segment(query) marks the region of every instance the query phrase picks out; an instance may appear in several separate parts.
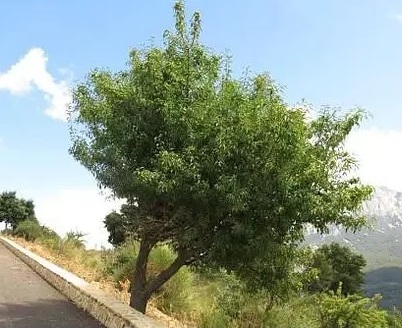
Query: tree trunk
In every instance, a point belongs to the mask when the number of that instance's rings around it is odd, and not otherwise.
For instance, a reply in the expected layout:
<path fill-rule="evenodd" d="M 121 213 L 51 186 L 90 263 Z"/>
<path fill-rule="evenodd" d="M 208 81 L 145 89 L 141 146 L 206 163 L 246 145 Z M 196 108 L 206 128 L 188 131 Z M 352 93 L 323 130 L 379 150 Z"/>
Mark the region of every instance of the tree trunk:
<path fill-rule="evenodd" d="M 140 248 L 136 262 L 134 274 L 132 280 L 131 287 L 130 306 L 142 313 L 145 313 L 148 300 L 146 293 L 146 276 L 149 254 L 151 250 L 153 245 L 146 240 L 142 240 L 140 244 Z"/>
<path fill-rule="evenodd" d="M 140 248 L 136 263 L 134 275 L 132 281 L 130 301 L 130 306 L 140 312 L 145 314 L 147 305 L 148 302 L 153 293 L 163 286 L 173 275 L 177 273 L 182 266 L 186 263 L 187 258 L 179 254 L 177 258 L 164 270 L 157 275 L 152 281 L 148 282 L 146 278 L 148 258 L 153 245 L 145 241 L 141 241 Z"/>
<path fill-rule="evenodd" d="M 144 314 L 145 314 L 147 305 L 149 299 L 143 291 L 142 293 L 139 291 L 133 291 L 134 288 L 133 287 L 131 291 L 130 302 L 130 306 L 136 310 Z"/>

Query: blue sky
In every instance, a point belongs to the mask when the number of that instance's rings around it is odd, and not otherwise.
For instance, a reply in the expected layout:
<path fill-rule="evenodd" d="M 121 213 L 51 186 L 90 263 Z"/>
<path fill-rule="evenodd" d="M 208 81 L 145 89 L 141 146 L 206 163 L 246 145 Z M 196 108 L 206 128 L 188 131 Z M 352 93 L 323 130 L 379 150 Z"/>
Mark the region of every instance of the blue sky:
<path fill-rule="evenodd" d="M 116 204 L 99 195 L 93 178 L 68 155 L 69 138 L 67 125 L 63 120 L 64 105 L 69 98 L 67 89 L 94 67 L 107 67 L 115 70 L 124 68 L 129 49 L 138 47 L 152 39 L 159 45 L 164 29 L 172 27 L 172 1 L 134 1 L 118 0 L 113 2 L 85 1 L 21 1 L 0 1 L 0 190 L 16 190 L 23 196 L 34 199 L 39 219 L 62 232 L 72 229 L 79 229 L 89 233 L 91 242 L 103 242 L 106 235 L 99 220 Z M 352 137 L 348 145 L 361 162 L 360 175 L 368 182 L 402 190 L 402 178 L 398 177 L 402 161 L 399 151 L 402 138 L 402 0 L 330 0 L 326 1 L 298 0 L 203 1 L 189 0 L 187 4 L 188 11 L 201 10 L 203 25 L 202 39 L 206 45 L 219 52 L 228 51 L 233 57 L 233 71 L 238 75 L 247 68 L 255 72 L 268 71 L 277 82 L 285 86 L 285 99 L 292 105 L 304 98 L 316 106 L 327 104 L 341 106 L 345 109 L 359 105 L 373 114 Z"/>

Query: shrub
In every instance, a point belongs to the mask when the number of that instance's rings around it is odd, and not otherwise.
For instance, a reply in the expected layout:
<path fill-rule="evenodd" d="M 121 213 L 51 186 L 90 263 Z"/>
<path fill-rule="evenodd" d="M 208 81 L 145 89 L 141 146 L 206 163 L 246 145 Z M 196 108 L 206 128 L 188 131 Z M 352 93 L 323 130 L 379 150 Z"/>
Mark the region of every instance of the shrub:
<path fill-rule="evenodd" d="M 232 275 L 226 275 L 222 277 L 217 291 L 216 300 L 216 304 L 219 310 L 223 313 L 228 317 L 233 319 L 237 319 L 240 315 L 247 301 L 247 297 L 242 283 Z"/>
<path fill-rule="evenodd" d="M 235 327 L 233 323 L 231 321 L 229 317 L 228 317 L 223 313 L 217 309 L 213 309 L 201 314 L 197 324 L 197 327 L 202 328 L 224 328 Z"/>
<path fill-rule="evenodd" d="M 217 326 L 238 328 L 265 327 L 264 323 L 267 310 L 267 294 L 262 292 L 257 293 L 253 293 L 247 290 L 242 282 L 233 275 L 222 272 L 218 275 L 214 275 L 217 282 L 215 293 L 210 295 L 213 299 L 213 303 L 210 302 L 208 309 L 201 314 L 198 321 L 198 325 L 202 327 L 212 327 Z"/>
<path fill-rule="evenodd" d="M 387 316 L 387 320 L 389 328 L 402 328 L 402 313 L 399 311 L 394 309 L 394 310 L 389 311 Z"/>
<path fill-rule="evenodd" d="M 332 292 L 328 294 L 323 293 L 317 296 L 317 308 L 319 315 L 320 328 L 384 328 L 388 327 L 387 320 L 387 314 L 385 310 L 380 310 L 377 306 L 378 301 L 381 299 L 380 295 L 377 295 L 371 299 L 358 295 L 353 295 L 343 296 L 341 293 L 341 289 L 340 287 L 336 293 Z"/>
<path fill-rule="evenodd" d="M 41 226 L 42 229 L 42 233 L 41 238 L 45 239 L 49 239 L 60 240 L 60 236 L 53 230 L 48 227 L 44 226 Z"/>
<path fill-rule="evenodd" d="M 284 303 L 273 306 L 265 315 L 262 327 L 277 328 L 291 328 L 295 327 L 300 328 L 319 328 L 316 318 L 316 309 L 313 297 L 307 296 L 309 297 L 294 298 Z"/>
<path fill-rule="evenodd" d="M 65 237 L 64 240 L 66 243 L 70 243 L 73 247 L 80 248 L 85 248 L 85 242 L 82 238 L 86 235 L 84 233 L 77 231 L 69 231 L 71 232 L 67 232 Z"/>
<path fill-rule="evenodd" d="M 119 285 L 119 283 L 130 279 L 133 271 L 138 252 L 138 242 L 131 240 L 129 240 L 112 250 L 107 250 L 103 252 L 102 257 L 104 275 L 107 276 L 111 275 L 114 281 Z"/>
<path fill-rule="evenodd" d="M 31 220 L 27 220 L 20 222 L 14 230 L 13 235 L 19 237 L 21 237 L 28 241 L 32 242 L 39 238 L 43 235 L 43 230 L 42 228 L 37 221 Z"/>

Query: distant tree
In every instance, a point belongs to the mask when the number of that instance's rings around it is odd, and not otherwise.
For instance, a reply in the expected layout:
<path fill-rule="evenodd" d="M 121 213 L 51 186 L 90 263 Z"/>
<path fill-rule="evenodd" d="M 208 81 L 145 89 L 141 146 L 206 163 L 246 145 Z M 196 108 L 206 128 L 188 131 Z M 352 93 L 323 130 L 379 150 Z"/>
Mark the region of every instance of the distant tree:
<path fill-rule="evenodd" d="M 358 125 L 364 115 L 359 109 L 341 117 L 333 109 L 325 109 L 312 121 L 307 120 L 304 108 L 290 108 L 282 99 L 279 89 L 268 76 L 263 74 L 238 80 L 231 75 L 229 61 L 211 52 L 200 43 L 200 16 L 195 12 L 188 28 L 183 3 L 175 3 L 176 30 L 165 32 L 163 48 L 151 47 L 130 52 L 129 68 L 116 74 L 105 70 L 92 70 L 86 82 L 75 87 L 69 120 L 72 140 L 71 154 L 94 175 L 101 187 L 109 188 L 116 197 L 127 200 L 125 217 L 129 220 L 130 235 L 140 242 L 132 284 L 130 305 L 144 313 L 149 298 L 184 265 L 204 263 L 210 266 L 224 267 L 251 283 L 257 282 L 267 288 L 287 274 L 282 265 L 292 245 L 303 239 L 303 226 L 309 222 L 322 232 L 331 224 L 343 225 L 353 230 L 363 226 L 365 219 L 355 213 L 363 202 L 371 196 L 372 188 L 361 184 L 358 178 L 350 177 L 356 162 L 344 148 L 344 140 L 354 126 Z M 148 277 L 147 266 L 150 252 L 157 243 L 171 244 L 178 256 L 160 275 Z M 121 218 L 113 214 L 109 219 L 110 227 Z M 117 231 L 112 240 L 120 241 L 122 231 Z"/>
<path fill-rule="evenodd" d="M 126 239 L 126 238 L 130 231 L 128 226 L 129 218 L 128 219 L 124 212 L 125 204 L 122 207 L 121 214 L 114 211 L 110 213 L 105 217 L 104 222 L 106 228 L 109 233 L 108 242 L 112 244 L 113 246 L 117 246 L 123 243 Z"/>
<path fill-rule="evenodd" d="M 65 237 L 64 240 L 69 243 L 73 245 L 78 248 L 85 248 L 85 242 L 84 238 L 86 234 L 83 233 L 79 231 L 70 231 L 68 232 L 67 232 Z"/>
<path fill-rule="evenodd" d="M 20 222 L 27 220 L 32 220 L 37 221 L 36 216 L 35 218 L 34 204 L 32 200 L 26 200 L 21 198 L 17 198 L 16 192 L 3 192 L 0 196 L 0 222 L 5 222 L 6 226 L 11 225 L 11 229 L 15 229 Z"/>
<path fill-rule="evenodd" d="M 342 288 L 341 291 L 343 295 L 355 294 L 361 292 L 361 286 L 364 281 L 364 275 L 363 270 L 366 264 L 366 261 L 362 255 L 354 253 L 351 249 L 345 246 L 342 246 L 337 243 L 333 243 L 331 244 L 322 246 L 313 254 L 312 267 L 318 269 L 318 275 L 317 279 L 309 284 L 308 290 L 312 292 L 318 292 L 329 291 L 336 292 L 341 284 Z"/>

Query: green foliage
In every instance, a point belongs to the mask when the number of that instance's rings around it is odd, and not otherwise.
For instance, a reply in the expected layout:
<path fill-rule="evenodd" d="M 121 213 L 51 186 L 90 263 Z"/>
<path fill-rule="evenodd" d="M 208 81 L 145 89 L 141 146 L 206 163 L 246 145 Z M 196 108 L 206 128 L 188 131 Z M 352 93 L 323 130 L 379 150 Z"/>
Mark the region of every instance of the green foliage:
<path fill-rule="evenodd" d="M 270 301 L 270 294 L 261 292 L 259 293 L 252 293 L 247 290 L 245 285 L 238 279 L 232 275 L 225 275 L 217 291 L 215 301 L 217 310 L 231 320 L 232 325 L 237 326 L 239 322 L 245 327 L 254 327 L 261 326 L 264 321 L 265 315 L 268 307 L 271 306 Z"/>
<path fill-rule="evenodd" d="M 57 233 L 51 229 L 45 226 L 39 224 L 38 221 L 29 219 L 18 223 L 17 227 L 13 230 L 12 235 L 23 238 L 28 241 L 33 242 L 38 241 L 44 244 L 53 250 L 59 247 L 61 239 Z"/>
<path fill-rule="evenodd" d="M 5 222 L 7 227 L 9 223 L 14 231 L 19 223 L 26 220 L 30 220 L 37 221 L 36 216 L 35 218 L 34 204 L 32 200 L 26 200 L 22 198 L 17 198 L 16 192 L 3 192 L 0 196 L 0 222 Z"/>
<path fill-rule="evenodd" d="M 229 328 L 234 326 L 231 322 L 230 318 L 229 318 L 223 313 L 216 309 L 209 310 L 201 314 L 197 324 L 197 327 L 204 328 Z"/>
<path fill-rule="evenodd" d="M 183 267 L 176 273 L 174 277 L 167 282 L 161 289 L 157 291 L 154 297 L 154 304 L 160 309 L 166 313 L 175 315 L 179 314 L 183 316 L 191 310 L 192 304 L 194 298 L 192 294 L 195 275 L 190 269 Z M 150 255 L 149 270 L 148 269 L 149 274 L 155 276 L 160 272 L 168 267 L 175 259 L 176 255 L 172 249 L 166 245 L 154 247 Z"/>
<path fill-rule="evenodd" d="M 182 320 L 197 318 L 197 326 L 207 328 L 217 327 L 244 328 L 270 327 L 275 328 L 324 328 L 386 327 L 397 328 L 402 327 L 401 314 L 397 311 L 385 312 L 377 308 L 378 296 L 371 299 L 359 295 L 347 296 L 342 295 L 340 289 L 335 293 L 328 293 L 291 297 L 285 302 L 279 302 L 272 298 L 270 294 L 264 291 L 256 293 L 251 292 L 244 283 L 235 276 L 222 270 L 218 272 L 210 269 L 200 270 L 196 273 L 183 268 L 154 295 L 153 302 L 159 309 Z M 44 245 L 53 240 L 56 246 L 53 250 L 64 257 L 76 260 L 95 271 L 104 269 L 104 275 L 113 275 L 117 282 L 123 282 L 133 274 L 134 262 L 138 255 L 139 243 L 130 239 L 120 246 L 112 250 L 106 250 L 101 252 L 87 251 L 79 246 L 57 236 L 55 232 L 48 228 L 39 226 L 41 233 L 36 235 L 36 241 Z M 175 253 L 167 246 L 158 246 L 151 252 L 149 260 L 149 274 L 155 275 L 175 259 Z M 28 231 L 26 235 L 29 241 L 33 232 L 37 232 L 38 224 L 34 229 L 30 228 L 23 230 L 25 225 L 31 226 L 33 221 L 26 221 L 16 228 L 17 232 Z M 200 297 L 206 297 L 200 308 Z M 307 258 L 309 254 L 305 250 L 300 256 L 304 254 Z M 100 263 L 100 254 L 103 254 L 103 259 Z M 300 259 L 300 263 L 304 263 L 305 259 Z M 82 235 L 75 233 L 69 235 Z M 71 250 L 66 252 L 67 248 Z"/>
<path fill-rule="evenodd" d="M 105 217 L 104 222 L 106 228 L 109 233 L 108 242 L 112 244 L 113 246 L 117 246 L 123 243 L 126 239 L 127 228 L 126 223 L 128 220 L 124 214 L 121 214 L 114 211 L 110 213 Z"/>
<path fill-rule="evenodd" d="M 233 276 L 227 274 L 221 282 L 218 288 L 216 297 L 216 301 L 217 307 L 221 313 L 223 313 L 228 317 L 234 319 L 239 317 L 243 308 L 244 308 L 250 297 L 250 294 L 246 293 L 245 286 L 237 279 Z"/>
<path fill-rule="evenodd" d="M 318 328 L 315 305 L 313 301 L 309 296 L 305 298 L 293 298 L 287 302 L 275 305 L 272 309 L 266 313 L 264 320 L 264 324 L 258 327 L 283 328 Z"/>
<path fill-rule="evenodd" d="M 64 239 L 66 243 L 70 243 L 71 244 L 76 248 L 85 248 L 85 242 L 83 238 L 85 235 L 84 233 L 77 231 L 69 231 L 71 232 L 67 232 L 66 235 Z"/>
<path fill-rule="evenodd" d="M 363 270 L 366 264 L 366 262 L 363 256 L 355 253 L 349 248 L 332 242 L 331 244 L 322 246 L 313 253 L 311 267 L 318 270 L 318 274 L 317 279 L 308 284 L 308 290 L 312 292 L 332 291 L 335 292 L 338 290 L 340 283 L 342 286 L 342 292 L 344 295 L 353 294 L 361 292 L 361 286 L 364 281 L 364 275 Z"/>
<path fill-rule="evenodd" d="M 19 222 L 17 226 L 13 231 L 13 235 L 26 239 L 28 241 L 32 241 L 32 242 L 41 237 L 42 237 L 43 233 L 42 227 L 41 227 L 37 221 L 31 220 L 26 220 Z"/>
<path fill-rule="evenodd" d="M 146 298 L 168 279 L 165 274 L 143 283 L 145 262 L 151 248 L 158 243 L 169 243 L 178 255 L 167 274 L 173 276 L 182 265 L 201 262 L 235 271 L 254 285 L 257 280 L 265 288 L 276 288 L 276 283 L 292 271 L 285 257 L 303 237 L 303 226 L 308 223 L 325 232 L 329 224 L 338 224 L 354 230 L 364 225 L 364 217 L 355 214 L 362 202 L 370 197 L 372 189 L 361 184 L 359 178 L 349 177 L 356 163 L 344 147 L 345 138 L 365 115 L 360 109 L 343 116 L 331 108 L 322 110 L 316 119 L 308 122 L 304 108 L 290 108 L 283 99 L 279 88 L 268 75 L 260 74 L 237 79 L 231 73 L 229 60 L 214 53 L 200 43 L 200 15 L 196 12 L 187 25 L 183 2 L 175 3 L 175 30 L 165 32 L 163 48 L 154 46 L 131 51 L 127 69 L 118 73 L 97 69 L 90 72 L 86 81 L 76 86 L 69 120 L 72 140 L 71 155 L 94 175 L 101 187 L 109 188 L 115 196 L 127 200 L 126 212 L 131 235 L 141 242 L 134 288 L 141 288 L 131 295 Z"/>
<path fill-rule="evenodd" d="M 201 314 L 197 323 L 199 327 L 229 327 L 236 328 L 250 327 L 294 328 L 292 327 L 305 328 L 318 328 L 313 301 L 312 297 L 304 298 L 294 297 L 290 298 L 285 302 L 276 302 L 268 292 L 251 293 L 242 282 L 232 275 L 225 274 L 211 279 L 219 281 L 217 290 L 210 295 L 215 297 Z"/>
<path fill-rule="evenodd" d="M 102 258 L 104 265 L 104 273 L 107 275 L 112 275 L 114 280 L 118 284 L 126 280 L 130 280 L 134 269 L 134 265 L 138 254 L 138 242 L 131 240 L 127 240 L 126 242 L 120 245 L 113 250 L 104 252 Z"/>
<path fill-rule="evenodd" d="M 389 311 L 387 316 L 387 320 L 389 328 L 402 328 L 402 312 L 395 309 L 390 311 Z"/>
<path fill-rule="evenodd" d="M 332 292 L 329 294 L 323 293 L 318 296 L 317 307 L 319 314 L 320 327 L 325 328 L 384 328 L 388 327 L 387 320 L 387 315 L 386 311 L 378 309 L 377 304 L 381 296 L 377 295 L 372 299 L 357 295 L 342 296 L 341 289 L 340 287 L 336 293 Z"/>
<path fill-rule="evenodd" d="M 46 226 L 42 225 L 42 239 L 50 239 L 59 240 L 60 238 L 60 236 L 53 230 Z"/>
<path fill-rule="evenodd" d="M 284 303 L 279 303 L 267 308 L 262 307 L 264 300 L 263 295 L 250 295 L 244 296 L 235 291 L 231 296 L 231 299 L 238 297 L 246 299 L 235 313 L 230 314 L 225 307 L 214 304 L 201 315 L 198 322 L 198 327 L 222 327 L 241 328 L 245 327 L 290 328 L 375 328 L 398 327 L 399 322 L 397 314 L 392 315 L 378 308 L 377 305 L 379 295 L 371 299 L 359 295 L 343 296 L 339 291 L 336 293 L 324 293 L 311 296 L 292 298 L 288 301 Z M 226 304 L 230 308 L 233 303 L 230 301 Z"/>

